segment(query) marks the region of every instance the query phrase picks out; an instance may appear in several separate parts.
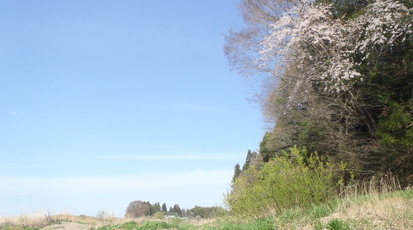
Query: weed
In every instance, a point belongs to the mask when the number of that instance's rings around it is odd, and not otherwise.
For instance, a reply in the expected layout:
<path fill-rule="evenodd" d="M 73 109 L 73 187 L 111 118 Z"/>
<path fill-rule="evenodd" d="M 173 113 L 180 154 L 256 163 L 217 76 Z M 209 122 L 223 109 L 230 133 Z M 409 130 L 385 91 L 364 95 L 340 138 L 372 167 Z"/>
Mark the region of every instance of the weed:
<path fill-rule="evenodd" d="M 320 230 L 324 229 L 324 227 L 321 221 L 319 220 L 317 220 L 314 225 L 314 229 L 316 230 Z"/>
<path fill-rule="evenodd" d="M 329 207 L 325 205 L 316 205 L 318 206 L 313 206 L 310 210 L 309 214 L 315 218 L 319 218 L 327 216 L 333 212 L 333 210 Z"/>
<path fill-rule="evenodd" d="M 289 221 L 295 219 L 303 214 L 301 212 L 299 209 L 293 208 L 295 209 L 291 209 L 287 210 L 281 214 L 280 219 L 283 219 Z"/>
<path fill-rule="evenodd" d="M 332 230 L 344 230 L 349 229 L 349 225 L 344 221 L 340 219 L 332 219 L 332 221 L 331 219 L 327 225 L 327 229 Z"/>

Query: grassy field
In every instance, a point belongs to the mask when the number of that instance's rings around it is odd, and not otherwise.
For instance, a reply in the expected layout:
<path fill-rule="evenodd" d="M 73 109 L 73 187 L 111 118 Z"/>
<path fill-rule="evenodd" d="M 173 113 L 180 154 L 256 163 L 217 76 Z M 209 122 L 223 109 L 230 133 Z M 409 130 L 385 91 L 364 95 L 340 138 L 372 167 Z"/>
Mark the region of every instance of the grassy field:
<path fill-rule="evenodd" d="M 290 209 L 278 215 L 273 215 L 257 220 L 243 223 L 228 216 L 217 219 L 199 220 L 187 220 L 177 219 L 159 220 L 147 218 L 132 219 L 118 218 L 109 215 L 97 217 L 77 216 L 66 213 L 55 215 L 33 214 L 7 218 L 0 216 L 0 229 L 11 230 L 33 230 L 64 222 L 73 222 L 82 223 L 86 229 L 95 230 L 110 230 L 121 229 L 130 230 L 134 229 L 139 230 L 173 229 L 178 230 L 255 230 L 278 229 L 314 229 L 319 230 L 324 229 L 333 230 L 356 229 L 413 229 L 413 190 L 396 190 L 391 187 L 380 184 L 366 183 L 347 188 L 342 194 L 342 198 L 325 203 L 317 205 L 305 210 L 297 209 Z"/>

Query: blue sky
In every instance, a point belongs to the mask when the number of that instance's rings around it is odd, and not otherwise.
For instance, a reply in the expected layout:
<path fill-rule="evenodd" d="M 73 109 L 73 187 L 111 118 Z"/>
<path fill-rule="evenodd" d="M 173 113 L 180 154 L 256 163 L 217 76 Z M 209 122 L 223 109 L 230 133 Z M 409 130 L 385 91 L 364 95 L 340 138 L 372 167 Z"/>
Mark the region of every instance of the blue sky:
<path fill-rule="evenodd" d="M 2 0 L 0 4 L 0 114 L 1 123 L 0 134 L 0 215 L 15 215 L 24 212 L 49 211 L 53 213 L 68 210 L 75 214 L 96 215 L 98 211 L 105 210 L 122 216 L 129 202 L 136 200 L 166 203 L 169 207 L 178 204 L 183 208 L 218 205 L 222 203 L 222 196 L 229 187 L 235 163 L 244 163 L 247 149 L 257 149 L 264 132 L 259 108 L 247 100 L 252 92 L 249 82 L 230 70 L 227 59 L 223 53 L 224 35 L 229 29 L 243 25 L 237 9 L 238 0 L 213 0 L 205 1 L 183 0 L 173 1 L 161 0 L 141 1 L 75 0 L 65 1 L 43 0 Z"/>

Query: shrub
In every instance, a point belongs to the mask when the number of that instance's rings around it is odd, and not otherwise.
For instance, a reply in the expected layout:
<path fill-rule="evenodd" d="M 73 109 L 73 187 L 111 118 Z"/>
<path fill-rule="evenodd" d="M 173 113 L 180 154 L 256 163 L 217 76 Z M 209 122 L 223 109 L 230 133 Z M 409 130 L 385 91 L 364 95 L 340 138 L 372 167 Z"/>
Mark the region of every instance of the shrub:
<path fill-rule="evenodd" d="M 252 166 L 234 181 L 232 192 L 226 196 L 226 201 L 229 205 L 232 213 L 235 217 L 246 220 L 251 219 L 255 219 L 280 213 L 287 209 L 292 207 L 307 208 L 312 204 L 316 204 L 329 199 L 335 196 L 335 189 L 338 184 L 335 180 L 336 176 L 334 172 L 336 168 L 343 168 L 343 165 L 338 165 L 330 164 L 327 158 L 320 157 L 315 153 L 309 154 L 305 148 L 293 147 L 277 156 L 267 163 L 259 170 L 256 167 Z"/>

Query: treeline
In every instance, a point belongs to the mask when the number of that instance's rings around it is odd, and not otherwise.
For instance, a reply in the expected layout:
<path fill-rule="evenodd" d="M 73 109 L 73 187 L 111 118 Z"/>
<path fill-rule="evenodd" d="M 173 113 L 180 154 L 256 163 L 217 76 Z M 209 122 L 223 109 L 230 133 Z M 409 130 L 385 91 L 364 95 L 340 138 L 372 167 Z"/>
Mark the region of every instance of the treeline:
<path fill-rule="evenodd" d="M 125 213 L 125 217 L 132 218 L 136 218 L 144 216 L 152 216 L 156 218 L 163 218 L 166 216 L 184 217 L 212 218 L 226 214 L 226 210 L 220 207 L 204 207 L 196 206 L 191 209 L 185 209 L 179 207 L 178 203 L 168 209 L 166 203 L 160 204 L 159 202 L 152 204 L 148 201 L 142 201 L 138 200 L 130 203 L 127 208 Z"/>
<path fill-rule="evenodd" d="M 337 187 L 354 181 L 391 173 L 397 176 L 403 185 L 407 185 L 406 178 L 413 173 L 413 2 L 404 0 L 374 0 L 370 1 L 320 0 L 242 0 L 239 8 L 245 22 L 245 28 L 229 31 L 224 49 L 233 68 L 243 75 L 261 79 L 262 89 L 257 92 L 257 99 L 262 106 L 263 113 L 272 127 L 264 136 L 257 151 L 249 151 L 244 166 L 235 165 L 232 190 L 227 199 L 232 211 L 239 210 L 238 214 L 249 211 L 250 217 L 261 210 L 282 212 L 287 206 L 299 206 L 328 199 L 339 191 Z"/>

